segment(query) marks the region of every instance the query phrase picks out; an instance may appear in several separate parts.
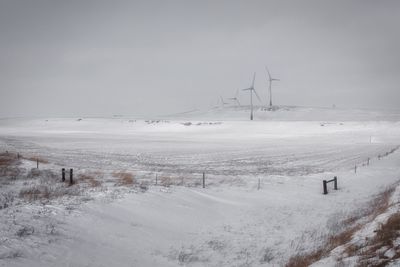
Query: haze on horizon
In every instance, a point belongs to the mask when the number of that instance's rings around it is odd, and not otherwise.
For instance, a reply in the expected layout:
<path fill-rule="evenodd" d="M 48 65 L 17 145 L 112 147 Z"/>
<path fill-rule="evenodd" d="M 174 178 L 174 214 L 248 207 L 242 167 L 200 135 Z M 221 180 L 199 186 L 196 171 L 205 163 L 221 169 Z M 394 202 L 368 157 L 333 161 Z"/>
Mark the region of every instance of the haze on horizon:
<path fill-rule="evenodd" d="M 400 2 L 395 0 L 374 1 L 370 0 L 332 1 L 322 0 L 278 1 L 104 1 L 0 0 L 0 117 L 15 116 L 107 116 L 115 114 L 134 115 L 152 115 L 172 113 L 194 109 L 206 109 L 217 103 L 219 96 L 232 97 L 238 89 L 249 87 L 253 72 L 257 72 L 256 89 L 265 103 L 267 99 L 267 85 L 264 68 L 267 64 L 272 74 L 282 81 L 274 85 L 274 104 L 282 105 L 329 106 L 397 109 L 400 96 L 400 29 Z M 245 104 L 249 102 L 247 94 L 240 92 L 240 101 Z"/>

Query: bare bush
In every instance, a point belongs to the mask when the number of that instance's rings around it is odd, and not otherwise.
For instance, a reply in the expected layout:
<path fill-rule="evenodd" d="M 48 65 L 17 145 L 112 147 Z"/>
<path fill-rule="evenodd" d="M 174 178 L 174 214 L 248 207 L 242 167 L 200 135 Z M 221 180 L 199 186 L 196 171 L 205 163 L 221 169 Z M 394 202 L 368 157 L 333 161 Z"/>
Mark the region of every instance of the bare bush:
<path fill-rule="evenodd" d="M 274 258 L 273 252 L 272 249 L 268 248 L 265 248 L 262 252 L 262 256 L 260 260 L 260 263 L 267 263 L 271 262 Z"/>
<path fill-rule="evenodd" d="M 22 252 L 19 250 L 15 250 L 17 251 L 13 251 L 2 253 L 0 255 L 0 260 L 3 259 L 13 259 L 18 258 L 23 256 Z"/>
<path fill-rule="evenodd" d="M 142 192 L 146 192 L 147 191 L 149 187 L 149 183 L 146 181 L 142 181 L 139 186 L 139 187 Z"/>
<path fill-rule="evenodd" d="M 191 249 L 184 249 L 186 250 L 181 250 L 178 254 L 177 258 L 178 258 L 179 263 L 184 265 L 188 263 L 195 262 L 199 261 L 199 257 L 195 255 L 194 251 Z"/>
<path fill-rule="evenodd" d="M 0 209 L 4 209 L 8 207 L 13 203 L 14 199 L 14 193 L 12 192 L 1 192 L 0 195 Z"/>
<path fill-rule="evenodd" d="M 22 226 L 16 233 L 17 236 L 21 238 L 22 237 L 29 236 L 27 235 L 32 235 L 34 232 L 34 227 L 32 226 Z"/>

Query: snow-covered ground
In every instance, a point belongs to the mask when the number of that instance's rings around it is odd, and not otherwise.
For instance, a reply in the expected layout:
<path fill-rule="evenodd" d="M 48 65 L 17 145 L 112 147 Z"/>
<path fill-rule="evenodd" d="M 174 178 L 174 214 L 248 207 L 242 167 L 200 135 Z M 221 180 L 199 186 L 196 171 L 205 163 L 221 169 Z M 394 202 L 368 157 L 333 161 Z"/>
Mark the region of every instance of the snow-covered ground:
<path fill-rule="evenodd" d="M 0 264 L 7 266 L 158 266 L 254 266 L 283 265 L 291 255 L 311 250 L 323 243 L 324 237 L 340 229 L 342 221 L 361 208 L 374 196 L 400 179 L 400 153 L 397 149 L 400 142 L 400 123 L 398 114 L 388 113 L 316 109 L 286 109 L 272 112 L 257 110 L 255 122 L 240 119 L 244 112 L 223 111 L 225 119 L 211 120 L 210 112 L 205 116 L 187 114 L 179 119 L 139 120 L 124 118 L 0 119 L 0 150 L 20 153 L 27 157 L 40 157 L 50 162 L 41 166 L 59 174 L 61 167 L 74 168 L 76 173 L 99 173 L 95 178 L 102 182 L 101 187 L 89 189 L 85 197 L 55 200 L 45 203 L 24 203 L 1 210 L 2 236 L 0 242 Z M 112 173 L 117 171 L 133 173 L 138 183 L 143 182 L 146 186 L 145 191 L 132 187 L 123 188 L 114 186 Z M 19 224 L 31 226 L 38 230 L 24 237 L 15 237 L 15 228 L 5 225 L 14 221 Z M 339 191 L 333 191 L 330 184 L 329 195 L 322 195 L 322 180 L 338 176 Z M 154 185 L 156 177 L 169 177 L 175 185 L 168 187 Z M 206 173 L 206 189 L 201 187 L 202 172 Z M 27 169 L 34 167 L 28 160 L 22 164 Z"/>

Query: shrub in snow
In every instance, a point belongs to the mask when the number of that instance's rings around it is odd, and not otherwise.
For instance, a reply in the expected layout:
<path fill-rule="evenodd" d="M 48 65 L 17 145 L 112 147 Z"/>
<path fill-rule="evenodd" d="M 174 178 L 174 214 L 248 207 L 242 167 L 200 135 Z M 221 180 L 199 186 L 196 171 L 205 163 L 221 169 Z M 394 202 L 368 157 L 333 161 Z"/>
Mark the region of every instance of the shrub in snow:
<path fill-rule="evenodd" d="M 4 209 L 10 206 L 14 200 L 14 193 L 12 192 L 4 192 L 0 193 L 0 209 Z"/>
<path fill-rule="evenodd" d="M 31 235 L 34 233 L 34 227 L 32 226 L 24 226 L 17 230 L 16 234 L 18 237 L 22 237 L 26 236 Z"/>

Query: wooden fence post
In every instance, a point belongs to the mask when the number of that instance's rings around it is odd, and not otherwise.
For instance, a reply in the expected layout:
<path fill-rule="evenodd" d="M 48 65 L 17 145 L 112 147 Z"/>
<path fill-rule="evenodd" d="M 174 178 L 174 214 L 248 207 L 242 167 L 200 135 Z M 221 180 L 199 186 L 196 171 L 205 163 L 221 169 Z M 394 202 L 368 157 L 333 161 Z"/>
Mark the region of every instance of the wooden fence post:
<path fill-rule="evenodd" d="M 327 181 L 325 180 L 323 180 L 323 194 L 328 194 L 327 187 Z"/>
<path fill-rule="evenodd" d="M 357 173 L 357 165 L 355 165 L 354 170 L 355 173 Z"/>
<path fill-rule="evenodd" d="M 37 169 L 39 169 L 39 159 L 37 157 Z"/>
<path fill-rule="evenodd" d="M 158 174 L 156 172 L 156 181 L 155 185 L 159 184 L 158 183 Z"/>
<path fill-rule="evenodd" d="M 334 189 L 337 190 L 338 190 L 337 185 L 337 176 L 335 176 L 334 179 Z"/>
<path fill-rule="evenodd" d="M 62 182 L 65 182 L 65 168 L 62 168 Z"/>
<path fill-rule="evenodd" d="M 71 167 L 70 172 L 70 185 L 74 184 L 73 183 L 73 170 Z"/>
<path fill-rule="evenodd" d="M 368 157 L 367 161 L 367 165 L 371 164 L 370 163 L 370 158 Z"/>
<path fill-rule="evenodd" d="M 205 188 L 205 172 L 203 172 L 203 188 Z"/>
<path fill-rule="evenodd" d="M 261 179 L 259 177 L 258 182 L 258 190 L 260 190 L 261 183 Z"/>

